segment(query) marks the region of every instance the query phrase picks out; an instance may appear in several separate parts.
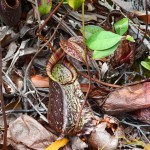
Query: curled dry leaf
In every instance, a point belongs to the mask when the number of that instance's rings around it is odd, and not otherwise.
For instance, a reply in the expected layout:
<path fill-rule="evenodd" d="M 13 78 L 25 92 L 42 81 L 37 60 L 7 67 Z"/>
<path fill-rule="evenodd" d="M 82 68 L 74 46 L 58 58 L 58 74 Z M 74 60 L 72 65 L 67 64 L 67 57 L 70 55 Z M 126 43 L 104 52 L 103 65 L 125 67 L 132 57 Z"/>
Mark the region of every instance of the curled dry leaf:
<path fill-rule="evenodd" d="M 49 145 L 56 140 L 57 137 L 51 133 L 47 131 L 44 127 L 35 120 L 32 118 L 26 115 L 23 115 L 17 119 L 11 124 L 10 125 L 8 129 L 8 139 L 10 144 L 17 150 L 26 150 L 30 149 L 37 150 L 42 150 L 46 148 Z"/>
<path fill-rule="evenodd" d="M 117 89 L 109 94 L 110 95 L 106 98 L 105 102 L 102 107 L 103 111 L 107 113 L 112 115 L 113 114 L 117 114 L 126 112 L 130 112 L 136 110 L 145 108 L 149 108 L 150 106 L 150 82 L 146 82 L 142 83 L 138 83 L 133 85 L 130 85 Z"/>
<path fill-rule="evenodd" d="M 65 53 L 66 53 L 72 57 L 82 62 L 85 62 L 86 58 L 85 60 L 84 48 L 83 39 L 81 36 L 76 36 L 78 37 L 72 37 L 66 41 L 62 40 L 60 43 L 61 48 L 63 49 Z"/>
<path fill-rule="evenodd" d="M 39 88 L 42 87 L 46 87 L 44 88 L 49 87 L 49 78 L 48 77 L 44 77 L 40 75 L 35 75 L 31 77 L 31 80 L 34 86 Z"/>
<path fill-rule="evenodd" d="M 144 108 L 146 109 L 141 109 L 130 113 L 130 114 L 134 119 L 139 120 L 146 123 L 150 124 L 150 108 Z"/>
<path fill-rule="evenodd" d="M 121 42 L 114 54 L 114 56 L 112 60 L 112 66 L 115 67 L 116 67 L 123 64 L 124 63 L 126 67 L 128 67 L 132 65 L 134 61 L 134 54 L 135 44 L 130 42 L 126 40 L 125 40 L 121 41 Z"/>
<path fill-rule="evenodd" d="M 116 150 L 118 145 L 118 139 L 120 135 L 121 137 L 121 129 L 120 129 L 118 121 L 116 121 L 116 119 L 112 117 L 106 116 L 105 115 L 105 119 L 98 125 L 96 127 L 91 134 L 89 140 L 90 146 L 95 150 L 101 149 L 110 150 Z"/>

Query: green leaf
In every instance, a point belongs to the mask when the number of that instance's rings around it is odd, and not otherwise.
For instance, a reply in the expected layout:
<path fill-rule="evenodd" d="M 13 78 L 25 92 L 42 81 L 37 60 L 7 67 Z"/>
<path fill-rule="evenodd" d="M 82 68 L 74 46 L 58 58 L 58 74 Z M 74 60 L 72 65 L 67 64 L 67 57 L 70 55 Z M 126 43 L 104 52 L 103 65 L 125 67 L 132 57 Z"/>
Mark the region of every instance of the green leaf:
<path fill-rule="evenodd" d="M 88 48 L 90 48 L 92 50 L 105 50 L 110 48 L 117 44 L 121 39 L 123 37 L 119 35 L 108 31 L 100 31 L 94 34 L 88 39 L 86 43 L 87 43 Z"/>
<path fill-rule="evenodd" d="M 77 9 L 81 6 L 84 1 L 85 0 L 67 0 L 69 6 L 75 10 Z"/>
<path fill-rule="evenodd" d="M 135 41 L 132 36 L 128 35 L 126 36 L 126 40 L 127 40 L 131 42 L 135 42 Z"/>
<path fill-rule="evenodd" d="M 38 3 L 38 9 L 41 15 L 44 15 L 49 13 L 52 7 L 52 1 L 50 0 L 39 0 Z"/>
<path fill-rule="evenodd" d="M 141 65 L 145 68 L 150 71 L 150 62 L 142 61 L 141 60 Z"/>
<path fill-rule="evenodd" d="M 89 25 L 85 26 L 85 37 L 86 39 L 90 38 L 93 34 L 99 32 L 100 31 L 104 31 L 104 29 L 98 26 L 92 25 Z M 83 29 L 81 27 L 80 31 L 83 33 Z"/>
<path fill-rule="evenodd" d="M 93 59 L 97 59 L 102 58 L 109 56 L 114 53 L 117 48 L 119 44 L 118 42 L 116 45 L 110 48 L 103 51 L 94 51 L 93 55 Z"/>
<path fill-rule="evenodd" d="M 115 29 L 117 34 L 122 35 L 126 33 L 128 29 L 128 22 L 129 22 L 128 18 L 124 18 L 120 20 L 114 24 Z"/>

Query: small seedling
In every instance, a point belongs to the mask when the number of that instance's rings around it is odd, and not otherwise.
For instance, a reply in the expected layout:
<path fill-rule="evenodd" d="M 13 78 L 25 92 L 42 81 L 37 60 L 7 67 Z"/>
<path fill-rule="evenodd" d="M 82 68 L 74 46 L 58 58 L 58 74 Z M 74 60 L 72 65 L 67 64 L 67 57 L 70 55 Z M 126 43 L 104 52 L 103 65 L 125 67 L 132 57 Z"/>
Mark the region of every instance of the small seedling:
<path fill-rule="evenodd" d="M 150 71 L 150 56 L 148 56 L 148 57 L 145 61 L 141 61 L 141 65 L 146 69 Z"/>
<path fill-rule="evenodd" d="M 91 25 L 85 26 L 85 31 L 86 45 L 92 50 L 94 50 L 93 57 L 93 59 L 103 58 L 108 56 L 114 53 L 117 48 L 119 45 L 121 40 L 125 39 L 131 42 L 135 42 L 133 38 L 129 35 L 125 36 L 122 35 L 125 34 L 127 32 L 128 28 L 128 18 L 123 18 L 114 24 L 114 27 L 117 33 L 117 34 L 114 33 L 109 31 L 105 31 L 103 28 L 93 25 Z M 81 27 L 80 31 L 83 32 L 82 28 Z"/>

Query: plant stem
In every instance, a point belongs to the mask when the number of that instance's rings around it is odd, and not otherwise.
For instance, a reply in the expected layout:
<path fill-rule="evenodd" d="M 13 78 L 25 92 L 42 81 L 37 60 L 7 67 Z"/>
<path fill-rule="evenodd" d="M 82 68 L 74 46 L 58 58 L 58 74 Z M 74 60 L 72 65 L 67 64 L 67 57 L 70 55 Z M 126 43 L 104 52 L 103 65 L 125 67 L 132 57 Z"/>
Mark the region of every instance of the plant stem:
<path fill-rule="evenodd" d="M 87 57 L 88 57 L 87 54 L 86 44 L 85 39 L 85 32 L 84 17 L 84 1 L 82 4 L 82 22 L 83 36 L 84 49 L 85 61 L 87 67 L 89 80 L 89 85 L 85 98 L 84 102 L 82 104 L 80 111 L 78 115 L 77 121 L 74 129 L 76 131 L 77 128 L 81 118 L 82 111 L 85 105 L 91 88 L 91 81 L 90 70 Z"/>
<path fill-rule="evenodd" d="M 3 120 L 4 124 L 4 128 L 3 141 L 3 145 L 2 150 L 7 150 L 7 123 L 5 109 L 3 96 L 2 89 L 2 49 L 0 44 L 0 69 L 1 67 L 0 74 L 0 95 L 1 105 Z"/>

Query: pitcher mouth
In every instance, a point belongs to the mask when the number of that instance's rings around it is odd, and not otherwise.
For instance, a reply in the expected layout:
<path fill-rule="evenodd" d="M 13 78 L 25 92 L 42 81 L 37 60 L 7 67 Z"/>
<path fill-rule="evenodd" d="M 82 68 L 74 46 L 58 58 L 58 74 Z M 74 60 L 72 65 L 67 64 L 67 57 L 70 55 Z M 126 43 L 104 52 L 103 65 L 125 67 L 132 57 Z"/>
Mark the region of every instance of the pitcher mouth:
<path fill-rule="evenodd" d="M 12 9 L 14 9 L 18 7 L 19 5 L 19 0 L 5 0 L 6 5 Z"/>

